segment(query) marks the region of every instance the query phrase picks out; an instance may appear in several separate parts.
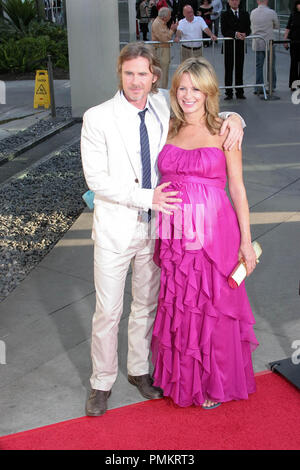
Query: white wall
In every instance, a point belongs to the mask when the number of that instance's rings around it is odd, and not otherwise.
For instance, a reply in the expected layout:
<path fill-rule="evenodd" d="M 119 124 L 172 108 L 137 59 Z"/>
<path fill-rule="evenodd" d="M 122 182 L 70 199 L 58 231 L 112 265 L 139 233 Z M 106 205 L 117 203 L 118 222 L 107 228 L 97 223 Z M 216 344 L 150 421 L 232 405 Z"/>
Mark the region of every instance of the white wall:
<path fill-rule="evenodd" d="M 67 16 L 70 72 L 71 90 L 72 112 L 73 117 L 81 117 L 85 110 L 109 99 L 116 93 L 118 81 L 116 71 L 116 64 L 119 51 L 119 31 L 118 8 L 118 0 L 67 0 Z"/>

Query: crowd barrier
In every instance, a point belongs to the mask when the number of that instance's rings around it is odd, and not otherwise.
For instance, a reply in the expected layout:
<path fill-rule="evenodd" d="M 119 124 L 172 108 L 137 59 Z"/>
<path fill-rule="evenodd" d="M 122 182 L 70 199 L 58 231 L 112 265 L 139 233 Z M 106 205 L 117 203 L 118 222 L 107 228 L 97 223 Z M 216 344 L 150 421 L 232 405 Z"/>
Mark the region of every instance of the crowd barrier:
<path fill-rule="evenodd" d="M 269 43 L 270 58 L 269 67 L 269 99 L 273 99 L 275 98 L 273 94 L 273 69 L 272 65 L 274 45 L 280 44 L 284 44 L 288 43 L 289 44 L 293 43 L 294 44 L 298 44 L 300 48 L 300 41 L 295 40 L 291 41 L 290 39 L 284 39 L 280 40 L 270 40 Z M 277 96 L 276 99 L 280 99 Z"/>
<path fill-rule="evenodd" d="M 245 83 L 242 85 L 235 85 L 235 55 L 236 39 L 229 37 L 218 37 L 218 42 L 233 41 L 233 86 L 219 86 L 220 89 L 224 89 L 251 88 L 262 88 L 264 99 L 267 100 L 267 96 L 266 89 L 268 85 L 268 60 L 265 60 L 264 67 L 264 83 L 255 83 L 256 79 L 251 83 Z M 212 43 L 212 62 L 214 62 L 215 56 L 216 47 L 215 42 L 208 38 L 198 38 L 200 39 L 188 40 L 181 40 L 177 42 L 171 40 L 167 42 L 151 41 L 145 41 L 146 44 L 154 45 L 158 47 L 162 45 L 170 44 L 171 47 L 180 47 L 182 51 L 182 46 L 186 43 L 190 44 L 195 43 L 202 44 L 202 55 L 205 56 L 204 47 L 203 47 L 205 42 Z M 245 52 L 248 45 L 246 41 L 256 39 L 260 39 L 264 42 L 265 50 L 265 56 L 267 59 L 269 52 L 269 45 L 263 37 L 259 35 L 253 35 L 245 37 L 244 44 Z M 256 54 L 254 54 L 254 72 L 256 71 Z M 128 42 L 121 42 L 120 46 L 126 45 Z M 180 50 L 180 57 L 182 57 L 182 54 Z M 254 78 L 256 74 L 254 73 Z"/>

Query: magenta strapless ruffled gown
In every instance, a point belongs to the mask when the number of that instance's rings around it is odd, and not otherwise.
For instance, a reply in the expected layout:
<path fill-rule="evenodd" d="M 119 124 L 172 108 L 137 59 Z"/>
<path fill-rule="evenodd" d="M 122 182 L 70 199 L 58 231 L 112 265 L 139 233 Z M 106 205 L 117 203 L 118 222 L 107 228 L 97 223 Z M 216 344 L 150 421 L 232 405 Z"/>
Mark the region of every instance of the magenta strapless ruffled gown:
<path fill-rule="evenodd" d="M 256 391 L 251 354 L 258 345 L 253 328 L 255 322 L 243 282 L 239 288 L 231 290 L 226 279 L 237 263 L 240 243 L 240 232 L 236 214 L 225 191 L 226 181 L 226 160 L 222 150 L 212 147 L 187 150 L 168 144 L 162 150 L 158 158 L 158 167 L 161 174 L 160 183 L 170 181 L 172 185 L 165 190 L 181 190 L 181 210 L 171 217 L 160 213 L 154 260 L 161 269 L 161 282 L 156 319 L 154 324 L 152 342 L 152 358 L 154 366 L 154 385 L 162 388 L 165 396 L 170 396 L 178 406 L 201 405 L 207 399 L 223 402 L 248 398 L 248 394 Z"/>

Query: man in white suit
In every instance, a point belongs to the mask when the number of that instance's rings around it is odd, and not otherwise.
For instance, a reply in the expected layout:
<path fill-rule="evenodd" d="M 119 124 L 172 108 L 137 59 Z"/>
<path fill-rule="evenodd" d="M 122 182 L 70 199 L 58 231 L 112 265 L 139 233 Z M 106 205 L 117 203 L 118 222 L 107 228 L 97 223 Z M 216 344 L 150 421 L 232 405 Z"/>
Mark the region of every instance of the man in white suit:
<path fill-rule="evenodd" d="M 153 263 L 154 239 L 149 233 L 149 211 L 153 209 L 167 213 L 176 209 L 175 203 L 181 201 L 176 192 L 167 191 L 168 182 L 158 186 L 157 157 L 166 140 L 169 122 L 169 107 L 165 97 L 157 88 L 157 82 L 160 77 L 159 64 L 151 48 L 143 43 L 131 43 L 121 50 L 118 62 L 120 89 L 112 99 L 90 109 L 84 114 L 81 141 L 81 149 L 84 174 L 89 188 L 95 193 L 95 204 L 92 237 L 94 241 L 94 279 L 96 291 L 96 307 L 93 319 L 92 338 L 92 352 L 93 372 L 90 382 L 92 389 L 86 405 L 86 413 L 90 416 L 102 416 L 107 409 L 107 401 L 118 372 L 117 350 L 119 321 L 122 314 L 125 280 L 130 263 L 132 263 L 132 292 L 133 298 L 128 326 L 128 356 L 127 361 L 128 381 L 137 388 L 144 397 L 150 399 L 162 397 L 162 391 L 152 386 L 152 381 L 149 371 L 149 353 L 152 329 L 155 314 L 159 288 L 159 268 Z M 229 126 L 230 132 L 226 144 L 227 148 L 237 141 L 241 142 L 243 133 L 241 118 L 232 116 L 224 122 L 222 133 Z M 145 158 L 145 147 L 148 152 L 148 162 Z"/>

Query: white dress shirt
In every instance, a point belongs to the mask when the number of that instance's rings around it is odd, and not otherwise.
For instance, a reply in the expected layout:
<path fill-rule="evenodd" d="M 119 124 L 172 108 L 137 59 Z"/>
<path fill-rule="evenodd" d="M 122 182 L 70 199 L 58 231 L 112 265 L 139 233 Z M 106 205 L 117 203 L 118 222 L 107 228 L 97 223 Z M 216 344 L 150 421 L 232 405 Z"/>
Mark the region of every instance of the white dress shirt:
<path fill-rule="evenodd" d="M 158 175 L 157 158 L 161 144 L 163 129 L 161 121 L 148 100 L 145 107 L 148 109 L 145 115 L 145 124 L 147 129 L 149 141 L 151 164 L 151 171 L 152 189 L 157 179 L 154 175 Z M 134 138 L 134 142 L 136 142 L 136 151 L 135 155 L 136 167 L 139 168 L 139 173 L 140 177 L 139 180 L 142 185 L 142 168 L 141 159 L 140 136 L 140 126 L 141 120 L 138 113 L 142 111 L 127 101 L 122 91 L 121 96 L 122 105 L 125 106 L 128 114 L 128 119 L 133 119 L 133 133 L 130 138 Z"/>
<path fill-rule="evenodd" d="M 206 23 L 202 17 L 198 16 L 194 16 L 194 18 L 192 22 L 187 21 L 186 18 L 180 20 L 178 26 L 177 30 L 181 31 L 182 34 L 181 39 L 183 40 L 194 39 L 192 40 L 198 39 L 202 39 L 203 35 L 202 32 L 208 27 Z M 189 43 L 187 42 L 182 44 L 188 47 L 199 47 L 203 44 L 200 42 L 193 42 Z"/>
<path fill-rule="evenodd" d="M 151 105 L 148 98 L 146 104 L 147 111 L 145 114 L 145 123 L 148 135 L 151 161 L 151 185 L 154 190 L 156 185 L 158 176 L 157 158 L 161 144 L 163 129 L 161 121 Z M 121 94 L 121 100 L 122 104 L 126 109 L 128 119 L 132 120 L 132 125 L 133 131 L 130 136 L 136 144 L 136 148 L 135 155 L 131 156 L 135 159 L 135 167 L 139 169 L 139 184 L 142 188 L 142 165 L 140 141 L 140 126 L 141 120 L 139 116 L 139 112 L 143 111 L 128 102 L 122 91 Z M 139 219 L 138 219 L 134 238 L 144 240 L 150 238 L 155 240 L 155 223 L 148 224 L 148 213 L 139 209 Z M 150 228 L 151 234 L 149 231 Z"/>

